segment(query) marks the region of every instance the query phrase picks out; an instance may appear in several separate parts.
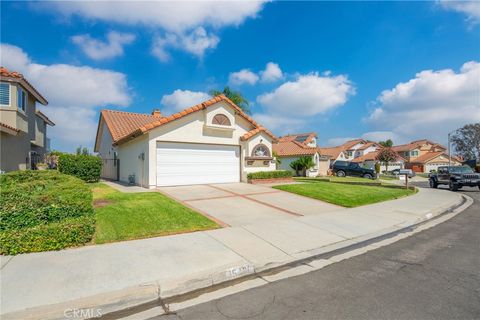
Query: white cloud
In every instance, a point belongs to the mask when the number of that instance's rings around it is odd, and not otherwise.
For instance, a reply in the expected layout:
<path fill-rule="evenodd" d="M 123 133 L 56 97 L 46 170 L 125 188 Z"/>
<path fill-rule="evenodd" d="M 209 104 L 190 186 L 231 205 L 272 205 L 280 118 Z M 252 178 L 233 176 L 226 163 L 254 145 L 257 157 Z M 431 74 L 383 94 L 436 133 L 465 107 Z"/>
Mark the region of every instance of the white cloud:
<path fill-rule="evenodd" d="M 283 78 L 284 77 L 283 73 L 278 64 L 272 62 L 268 62 L 264 70 L 260 72 L 261 80 L 263 82 L 274 82 L 279 80 Z"/>
<path fill-rule="evenodd" d="M 111 58 L 123 55 L 124 50 L 123 49 L 124 46 L 132 43 L 135 39 L 135 35 L 130 33 L 121 33 L 112 31 L 107 34 L 107 41 L 103 41 L 96 39 L 92 38 L 89 34 L 78 35 L 71 37 L 73 43 L 79 46 L 86 55 L 95 60 L 99 60 Z"/>
<path fill-rule="evenodd" d="M 301 75 L 294 81 L 285 82 L 272 92 L 263 94 L 257 97 L 257 102 L 266 108 L 268 113 L 309 117 L 327 112 L 346 103 L 349 96 L 354 94 L 355 90 L 352 84 L 346 75 L 332 76 L 321 76 L 317 73 L 311 73 L 306 75 Z"/>
<path fill-rule="evenodd" d="M 406 82 L 399 83 L 394 88 L 383 91 L 377 99 L 375 108 L 366 120 L 376 128 L 393 132 L 403 139 L 418 139 L 426 137 L 441 142 L 445 141 L 447 133 L 466 124 L 480 121 L 480 62 L 471 61 L 463 64 L 459 72 L 449 69 L 435 71 L 427 70 L 417 73 L 415 77 Z"/>
<path fill-rule="evenodd" d="M 204 92 L 198 92 L 187 90 L 182 90 L 178 89 L 170 94 L 162 96 L 161 103 L 165 108 L 161 110 L 165 114 L 169 114 L 177 112 L 200 103 L 207 100 L 211 98 L 210 95 Z"/>
<path fill-rule="evenodd" d="M 83 17 L 92 20 L 99 20 L 126 25 L 139 25 L 154 29 L 162 28 L 166 35 L 160 38 L 155 37 L 152 53 L 163 61 L 169 60 L 168 47 L 187 51 L 201 58 L 206 50 L 215 48 L 219 41 L 218 36 L 212 31 L 229 26 L 238 26 L 249 18 L 255 18 L 262 9 L 266 1 L 262 0 L 252 1 L 153 1 L 140 3 L 133 1 L 83 1 L 63 2 L 57 1 L 42 3 L 36 3 L 35 6 L 45 10 L 57 12 L 67 17 L 74 15 Z M 212 32 L 206 32 L 209 28 Z"/>
<path fill-rule="evenodd" d="M 73 151 L 79 144 L 92 147 L 94 142 L 97 120 L 96 116 L 98 107 L 103 107 L 108 105 L 125 106 L 129 105 L 131 101 L 126 76 L 119 72 L 82 66 L 75 66 L 64 64 L 45 65 L 34 63 L 22 49 L 13 45 L 1 44 L 1 64 L 9 69 L 21 72 L 36 89 L 44 95 L 49 102 L 48 107 L 39 106 L 51 120 L 57 123 L 55 127 L 48 129 L 48 134 L 52 139 L 53 146 L 62 150 Z"/>
<path fill-rule="evenodd" d="M 165 62 L 169 61 L 171 57 L 169 53 L 169 49 L 179 49 L 192 54 L 202 59 L 207 49 L 215 49 L 220 40 L 215 34 L 209 33 L 202 27 L 198 27 L 190 33 L 178 35 L 174 33 L 168 33 L 163 36 L 158 36 L 154 37 L 152 48 L 152 54 L 157 57 L 160 61 Z"/>
<path fill-rule="evenodd" d="M 301 118 L 296 118 L 274 115 L 266 114 L 262 113 L 252 114 L 252 116 L 256 121 L 270 130 L 274 131 L 279 134 L 283 134 L 294 133 L 300 131 L 304 131 L 305 120 Z"/>
<path fill-rule="evenodd" d="M 243 69 L 237 72 L 230 73 L 229 78 L 229 84 L 235 86 L 241 85 L 244 84 L 254 85 L 259 79 L 259 77 L 254 73 L 248 69 Z"/>
<path fill-rule="evenodd" d="M 467 21 L 474 23 L 480 23 L 480 1 L 451 1 L 441 0 L 439 3 L 444 9 L 451 10 L 465 14 L 467 17 Z"/>
<path fill-rule="evenodd" d="M 381 141 L 385 141 L 389 139 L 391 139 L 394 143 L 398 144 L 400 141 L 400 137 L 395 133 L 391 131 L 370 131 L 372 132 L 367 132 L 360 136 L 364 139 L 377 142 Z"/>
<path fill-rule="evenodd" d="M 334 137 L 336 138 L 331 138 L 327 140 L 327 146 L 338 146 L 350 140 L 353 140 L 359 138 L 357 137 Z"/>

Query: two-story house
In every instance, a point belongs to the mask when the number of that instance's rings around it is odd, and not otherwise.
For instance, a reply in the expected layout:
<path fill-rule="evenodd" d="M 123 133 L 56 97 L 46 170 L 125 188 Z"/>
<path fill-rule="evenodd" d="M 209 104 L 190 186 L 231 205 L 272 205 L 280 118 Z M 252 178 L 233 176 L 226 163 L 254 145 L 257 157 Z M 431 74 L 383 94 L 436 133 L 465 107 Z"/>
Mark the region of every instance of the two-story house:
<path fill-rule="evenodd" d="M 407 144 L 398 145 L 391 148 L 407 161 L 405 167 L 411 169 L 416 172 L 425 172 L 427 173 L 438 168 L 438 166 L 448 165 L 449 162 L 449 156 L 446 151 L 446 148 L 439 144 L 426 139 L 413 141 Z M 461 165 L 461 162 L 457 158 L 453 157 L 450 160 L 450 165 Z"/>
<path fill-rule="evenodd" d="M 36 163 L 41 160 L 49 149 L 49 140 L 47 137 L 47 125 L 54 126 L 55 124 L 37 108 L 37 102 L 43 105 L 47 105 L 48 101 L 18 72 L 11 72 L 7 69 L 1 66 L 0 71 L 0 145 L 1 152 L 0 163 L 0 170 L 7 171 L 30 169 L 34 168 Z"/>
<path fill-rule="evenodd" d="M 314 131 L 309 133 L 291 134 L 279 138 L 277 143 L 273 144 L 273 150 L 276 156 L 280 161 L 277 169 L 294 171 L 289 165 L 303 156 L 313 157 L 312 158 L 314 165 L 313 167 L 306 171 L 306 175 L 310 177 L 327 175 L 330 161 L 330 156 L 322 155 L 317 145 L 318 136 Z"/>

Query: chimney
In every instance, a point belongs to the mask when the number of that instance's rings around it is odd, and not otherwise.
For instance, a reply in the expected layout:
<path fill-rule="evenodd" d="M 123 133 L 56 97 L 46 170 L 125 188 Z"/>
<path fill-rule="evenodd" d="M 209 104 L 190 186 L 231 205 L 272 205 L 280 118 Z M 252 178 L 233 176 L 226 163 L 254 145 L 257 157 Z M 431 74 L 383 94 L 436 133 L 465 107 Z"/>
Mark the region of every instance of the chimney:
<path fill-rule="evenodd" d="M 160 117 L 158 118 L 162 117 L 162 115 L 159 109 L 154 109 L 151 114 L 155 117 Z"/>

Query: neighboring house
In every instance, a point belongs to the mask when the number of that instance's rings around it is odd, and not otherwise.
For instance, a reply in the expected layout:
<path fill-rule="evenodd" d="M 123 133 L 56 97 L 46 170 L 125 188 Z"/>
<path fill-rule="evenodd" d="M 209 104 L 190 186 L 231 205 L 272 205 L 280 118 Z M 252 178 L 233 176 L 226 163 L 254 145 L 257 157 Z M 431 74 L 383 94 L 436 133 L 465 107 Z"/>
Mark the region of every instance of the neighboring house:
<path fill-rule="evenodd" d="M 446 152 L 446 148 L 439 144 L 426 139 L 409 142 L 411 143 L 394 146 L 391 148 L 406 160 L 405 168 L 411 169 L 416 172 L 425 172 L 427 173 L 441 165 L 448 165 L 448 155 Z M 460 165 L 462 162 L 452 156 L 451 165 Z"/>
<path fill-rule="evenodd" d="M 329 167 L 330 157 L 322 155 L 317 147 L 317 136 L 315 132 L 310 133 L 294 134 L 284 136 L 279 138 L 277 143 L 273 144 L 273 150 L 281 162 L 278 166 L 278 169 L 294 171 L 290 166 L 292 162 L 298 159 L 302 156 L 311 156 L 315 165 L 306 172 L 307 176 L 311 177 L 318 176 L 327 175 Z"/>
<path fill-rule="evenodd" d="M 370 168 L 374 168 L 376 162 L 378 162 L 376 158 L 379 152 L 379 150 L 375 150 L 377 151 L 370 152 L 358 157 L 351 161 L 354 162 L 359 163 L 361 166 Z M 383 163 L 381 163 L 380 168 L 380 172 L 383 172 L 387 170 L 390 171 L 396 169 L 403 169 L 405 165 L 405 159 L 403 158 L 399 155 L 397 155 L 397 159 L 393 162 L 389 162 L 388 165 L 388 169 L 387 166 Z"/>
<path fill-rule="evenodd" d="M 352 161 L 356 158 L 363 156 L 369 153 L 377 151 L 381 146 L 375 142 L 369 141 L 362 139 L 353 139 L 355 140 L 350 140 L 339 146 L 331 147 L 320 147 L 320 153 L 331 157 L 332 163 L 338 160 L 347 161 Z"/>
<path fill-rule="evenodd" d="M 449 166 L 449 158 L 448 154 L 444 152 L 439 151 L 437 152 L 429 152 L 417 157 L 412 161 L 408 163 L 407 167 L 412 169 L 413 171 L 418 172 L 430 173 L 432 171 L 437 171 L 439 166 Z M 455 157 L 450 158 L 450 165 L 455 166 L 462 165 L 462 161 Z"/>
<path fill-rule="evenodd" d="M 272 153 L 272 142 L 277 139 L 272 133 L 255 121 L 224 95 L 221 95 L 170 116 L 163 116 L 156 109 L 151 115 L 102 109 L 98 125 L 95 146 L 95 150 L 104 161 L 104 177 L 115 179 L 125 182 L 131 182 L 144 187 L 153 188 L 161 186 L 219 183 L 246 181 L 248 172 L 275 170 L 275 162 Z M 118 166 L 110 170 L 113 165 Z"/>
<path fill-rule="evenodd" d="M 35 164 L 43 160 L 45 153 L 49 151 L 49 140 L 47 137 L 47 125 L 54 126 L 54 123 L 37 108 L 37 102 L 43 105 L 48 105 L 47 101 L 19 72 L 11 72 L 2 66 L 0 69 L 0 127 L 1 135 L 0 144 L 1 150 L 0 169 L 3 171 L 9 171 L 29 169 L 35 169 Z"/>

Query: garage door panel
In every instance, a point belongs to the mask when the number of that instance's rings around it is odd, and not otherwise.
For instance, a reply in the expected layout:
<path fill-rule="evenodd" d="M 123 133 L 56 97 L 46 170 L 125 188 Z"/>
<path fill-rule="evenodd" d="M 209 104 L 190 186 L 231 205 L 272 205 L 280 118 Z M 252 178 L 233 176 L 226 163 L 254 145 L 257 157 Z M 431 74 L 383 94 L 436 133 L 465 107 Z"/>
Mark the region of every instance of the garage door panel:
<path fill-rule="evenodd" d="M 238 146 L 211 145 L 205 144 L 162 143 L 157 143 L 157 186 L 214 183 L 238 182 L 240 179 L 240 151 Z"/>

